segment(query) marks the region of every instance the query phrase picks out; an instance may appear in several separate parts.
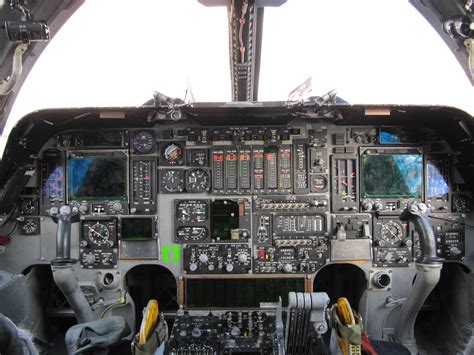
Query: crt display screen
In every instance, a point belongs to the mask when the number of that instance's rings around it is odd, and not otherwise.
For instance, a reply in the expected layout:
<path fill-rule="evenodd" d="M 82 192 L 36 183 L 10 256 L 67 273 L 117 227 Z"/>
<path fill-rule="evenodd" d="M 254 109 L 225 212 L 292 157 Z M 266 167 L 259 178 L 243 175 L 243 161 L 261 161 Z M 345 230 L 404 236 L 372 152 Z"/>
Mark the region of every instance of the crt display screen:
<path fill-rule="evenodd" d="M 114 156 L 80 156 L 69 158 L 67 164 L 67 172 L 68 176 L 67 181 L 68 200 L 119 200 L 126 199 L 127 194 L 126 173 L 127 175 L 126 157 L 122 156 L 118 157 Z"/>
<path fill-rule="evenodd" d="M 422 198 L 423 164 L 422 156 L 419 154 L 388 154 L 372 155 L 364 154 L 361 158 L 361 193 L 363 198 Z"/>
<path fill-rule="evenodd" d="M 152 231 L 152 225 L 153 221 L 152 218 L 123 218 L 121 226 L 122 228 L 121 232 L 121 236 L 122 240 L 149 240 L 153 238 Z"/>

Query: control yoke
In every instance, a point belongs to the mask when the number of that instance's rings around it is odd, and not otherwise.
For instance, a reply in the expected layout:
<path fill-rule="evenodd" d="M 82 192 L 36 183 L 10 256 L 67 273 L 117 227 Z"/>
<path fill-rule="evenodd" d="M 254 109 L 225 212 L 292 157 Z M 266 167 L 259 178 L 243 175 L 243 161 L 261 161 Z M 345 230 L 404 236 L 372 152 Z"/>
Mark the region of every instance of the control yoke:
<path fill-rule="evenodd" d="M 48 213 L 58 225 L 56 240 L 56 257 L 51 263 L 51 267 L 54 281 L 65 297 L 74 312 L 79 323 L 84 323 L 94 321 L 95 317 L 89 304 L 85 296 L 80 287 L 74 271 L 74 266 L 78 260 L 71 258 L 71 224 L 79 220 L 79 211 L 77 207 L 71 207 L 66 204 L 58 208 L 53 206 Z"/>
<path fill-rule="evenodd" d="M 414 222 L 415 228 L 419 235 L 421 251 L 421 255 L 418 262 L 422 264 L 431 264 L 442 263 L 444 259 L 437 256 L 436 251 L 436 240 L 433 227 L 428 218 L 429 213 L 430 211 L 425 204 L 414 202 L 407 206 L 407 208 L 401 213 L 400 220 L 403 221 Z"/>
<path fill-rule="evenodd" d="M 417 315 L 431 292 L 439 281 L 443 258 L 437 257 L 436 250 L 436 242 L 433 227 L 428 218 L 429 210 L 425 204 L 414 202 L 409 204 L 400 216 L 400 220 L 404 221 L 413 222 L 419 235 L 421 250 L 421 254 L 420 259 L 416 261 L 417 275 L 412 288 L 401 308 L 400 313 L 393 335 L 394 341 L 403 345 L 409 349 L 412 354 L 418 354 L 415 336 L 414 327 Z"/>
<path fill-rule="evenodd" d="M 79 221 L 79 211 L 77 207 L 71 207 L 67 205 L 64 205 L 59 208 L 57 207 L 53 207 L 49 210 L 49 214 L 58 225 L 56 240 L 56 258 L 52 262 L 53 265 L 75 264 L 77 260 L 71 258 L 71 223 Z"/>

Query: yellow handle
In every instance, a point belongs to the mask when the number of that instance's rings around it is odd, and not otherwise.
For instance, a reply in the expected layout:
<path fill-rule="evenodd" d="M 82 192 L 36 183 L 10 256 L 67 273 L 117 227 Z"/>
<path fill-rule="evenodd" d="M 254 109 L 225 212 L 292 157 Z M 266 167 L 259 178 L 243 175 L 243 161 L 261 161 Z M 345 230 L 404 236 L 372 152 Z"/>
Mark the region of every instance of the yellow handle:
<path fill-rule="evenodd" d="M 341 321 L 344 325 L 354 325 L 355 323 L 355 318 L 351 307 L 350 304 L 346 298 L 342 297 L 338 299 L 337 304 L 337 310 L 339 317 Z"/>
<path fill-rule="evenodd" d="M 148 302 L 147 306 L 144 311 L 141 325 L 139 333 L 139 345 L 144 345 L 149 338 L 152 331 L 157 323 L 159 311 L 158 302 L 153 299 Z"/>

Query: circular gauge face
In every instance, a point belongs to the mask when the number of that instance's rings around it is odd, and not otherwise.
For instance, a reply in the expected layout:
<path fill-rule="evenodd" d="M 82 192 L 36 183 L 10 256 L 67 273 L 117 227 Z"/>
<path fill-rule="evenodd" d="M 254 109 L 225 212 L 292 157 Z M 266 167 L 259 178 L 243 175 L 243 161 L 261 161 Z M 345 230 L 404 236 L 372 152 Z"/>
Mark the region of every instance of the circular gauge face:
<path fill-rule="evenodd" d="M 176 232 L 177 233 L 177 237 L 179 241 L 203 241 L 207 239 L 208 235 L 208 229 L 205 227 L 179 227 Z"/>
<path fill-rule="evenodd" d="M 98 222 L 97 223 L 90 226 L 89 227 L 88 236 L 91 242 L 95 244 L 100 246 L 103 245 L 110 245 L 111 243 L 110 238 L 110 234 L 108 228 L 104 225 Z"/>
<path fill-rule="evenodd" d="M 176 143 L 169 143 L 168 145 L 164 146 L 162 152 L 164 159 L 169 163 L 167 164 L 173 165 L 180 164 L 181 161 L 183 156 L 183 148 L 179 145 Z"/>
<path fill-rule="evenodd" d="M 208 206 L 205 201 L 185 200 L 178 203 L 176 207 L 176 219 L 181 223 L 202 223 L 208 221 Z"/>
<path fill-rule="evenodd" d="M 383 224 L 382 223 L 381 234 L 381 238 L 386 242 L 391 245 L 393 245 L 399 242 L 403 239 L 403 231 L 401 225 L 397 223 L 392 221 L 389 221 Z"/>
<path fill-rule="evenodd" d="M 468 197 L 464 195 L 456 195 L 453 202 L 453 209 L 457 212 L 468 212 L 470 209 L 470 202 Z"/>
<path fill-rule="evenodd" d="M 33 199 L 27 198 L 22 200 L 20 208 L 21 208 L 21 212 L 24 214 L 32 215 L 33 214 L 37 214 L 38 212 L 38 201 Z"/>
<path fill-rule="evenodd" d="M 315 191 L 321 191 L 325 189 L 327 185 L 327 178 L 321 175 L 315 175 L 314 177 L 313 175 L 311 182 L 312 190 Z"/>
<path fill-rule="evenodd" d="M 180 170 L 166 170 L 162 172 L 160 182 L 161 190 L 166 193 L 176 193 L 184 191 L 184 171 Z"/>
<path fill-rule="evenodd" d="M 188 171 L 186 175 L 186 190 L 189 192 L 201 192 L 208 191 L 210 186 L 210 181 L 209 174 L 206 170 L 202 169 L 194 169 Z"/>
<path fill-rule="evenodd" d="M 149 132 L 145 131 L 141 131 L 136 134 L 133 139 L 132 144 L 136 152 L 141 153 L 149 153 L 154 149 L 155 145 L 155 140 L 153 134 Z"/>
<path fill-rule="evenodd" d="M 29 219 L 25 219 L 24 223 L 21 227 L 21 230 L 23 235 L 27 235 L 36 234 L 38 230 L 38 224 L 36 220 L 27 218 Z"/>

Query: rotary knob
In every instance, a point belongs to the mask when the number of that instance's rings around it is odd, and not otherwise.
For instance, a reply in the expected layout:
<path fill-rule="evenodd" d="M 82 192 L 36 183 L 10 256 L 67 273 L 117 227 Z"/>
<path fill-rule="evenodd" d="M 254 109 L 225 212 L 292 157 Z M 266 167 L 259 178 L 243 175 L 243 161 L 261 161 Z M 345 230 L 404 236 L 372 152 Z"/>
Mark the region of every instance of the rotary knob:
<path fill-rule="evenodd" d="M 89 265 L 93 265 L 95 263 L 96 259 L 95 255 L 91 254 L 87 254 L 86 256 L 85 254 L 84 260 L 84 264 Z"/>
<path fill-rule="evenodd" d="M 372 210 L 373 206 L 373 203 L 369 201 L 364 201 L 362 207 L 364 211 L 368 211 Z"/>
<path fill-rule="evenodd" d="M 291 273 L 293 270 L 293 268 L 291 264 L 287 263 L 288 264 L 284 264 L 283 269 L 283 271 L 287 273 Z"/>
<path fill-rule="evenodd" d="M 122 209 L 122 205 L 121 203 L 117 201 L 112 204 L 112 210 L 115 212 L 120 212 Z"/>
<path fill-rule="evenodd" d="M 374 209 L 377 211 L 381 211 L 383 208 L 383 204 L 379 202 L 377 202 L 376 204 L 375 202 Z"/>
<path fill-rule="evenodd" d="M 197 268 L 197 264 L 193 263 L 191 263 L 189 267 L 190 271 L 194 272 L 195 271 L 196 271 L 198 267 Z"/>
<path fill-rule="evenodd" d="M 233 264 L 226 264 L 226 271 L 230 273 L 231 272 L 232 272 L 234 268 Z"/>
<path fill-rule="evenodd" d="M 208 256 L 205 254 L 200 254 L 199 257 L 199 261 L 202 263 L 207 263 L 208 261 Z"/>
<path fill-rule="evenodd" d="M 235 326 L 233 326 L 230 333 L 231 333 L 232 336 L 239 336 L 241 333 L 241 331 L 239 327 Z"/>
<path fill-rule="evenodd" d="M 248 258 L 248 256 L 246 254 L 242 253 L 243 254 L 239 254 L 238 258 L 239 262 L 243 263 L 247 262 Z"/>
<path fill-rule="evenodd" d="M 196 338 L 197 338 L 201 337 L 202 333 L 201 329 L 197 327 L 195 327 L 192 331 L 191 335 Z"/>
<path fill-rule="evenodd" d="M 79 211 L 81 214 L 85 214 L 88 210 L 88 206 L 87 204 L 83 204 L 79 206 Z"/>
<path fill-rule="evenodd" d="M 460 255 L 462 253 L 460 249 L 457 247 L 454 246 L 449 249 L 449 250 L 452 255 Z"/>

